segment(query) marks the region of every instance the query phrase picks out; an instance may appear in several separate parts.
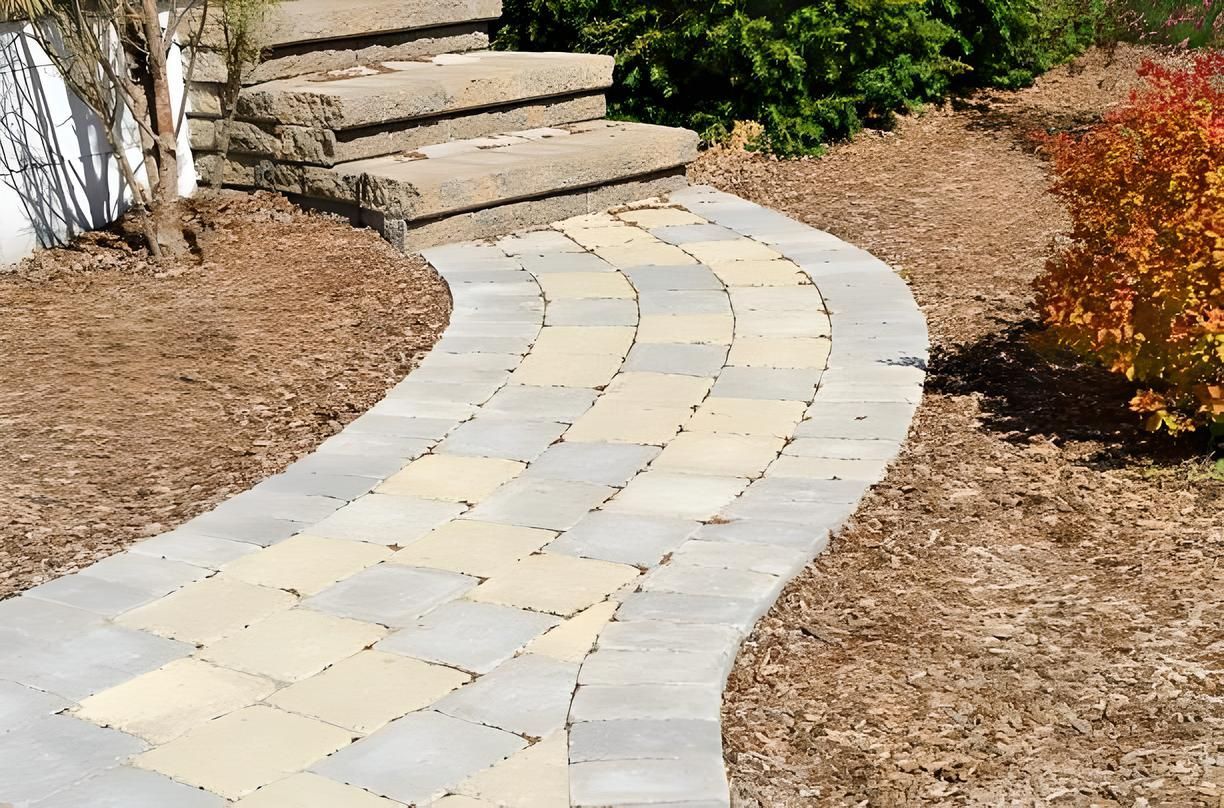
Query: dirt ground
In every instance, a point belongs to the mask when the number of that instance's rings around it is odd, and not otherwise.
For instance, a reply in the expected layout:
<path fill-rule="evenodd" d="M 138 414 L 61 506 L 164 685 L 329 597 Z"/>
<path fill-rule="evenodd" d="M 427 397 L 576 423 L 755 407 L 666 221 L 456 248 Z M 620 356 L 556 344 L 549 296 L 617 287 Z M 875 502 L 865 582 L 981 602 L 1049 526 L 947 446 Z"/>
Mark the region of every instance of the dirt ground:
<path fill-rule="evenodd" d="M 1224 483 L 1209 479 L 1202 444 L 1177 444 L 1141 433 L 1125 406 L 1130 386 L 1093 370 L 1044 361 L 1029 348 L 1031 281 L 1068 218 L 1047 189 L 1047 169 L 1027 140 L 1033 129 L 1081 127 L 1125 95 L 1140 54 L 1123 49 L 1112 60 L 1098 53 L 1052 73 L 1031 90 L 976 98 L 904 120 L 893 134 L 868 133 L 818 159 L 789 161 L 714 152 L 695 169 L 696 178 L 787 212 L 875 252 L 906 276 L 928 318 L 934 346 L 928 389 L 902 457 L 823 557 L 789 587 L 746 644 L 732 676 L 724 705 L 725 741 L 734 790 L 740 806 L 909 805 L 1223 806 L 1224 781 Z"/>
<path fill-rule="evenodd" d="M 51 250 L 0 276 L 0 356 L 0 598 L 112 554 L 133 541 L 169 529 L 288 465 L 377 401 L 432 345 L 449 319 L 450 299 L 444 283 L 419 259 L 403 258 L 375 233 L 332 218 L 303 213 L 278 196 L 229 193 L 197 201 L 190 217 L 201 261 L 154 267 L 111 234 L 95 234 L 73 249 Z"/>

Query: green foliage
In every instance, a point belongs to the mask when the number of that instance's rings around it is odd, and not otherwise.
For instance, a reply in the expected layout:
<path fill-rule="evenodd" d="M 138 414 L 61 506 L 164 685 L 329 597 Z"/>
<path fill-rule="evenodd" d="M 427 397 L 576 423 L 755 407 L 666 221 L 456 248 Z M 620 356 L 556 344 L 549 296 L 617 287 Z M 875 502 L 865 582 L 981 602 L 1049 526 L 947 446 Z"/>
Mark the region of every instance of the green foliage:
<path fill-rule="evenodd" d="M 736 120 L 759 121 L 765 128 L 768 147 L 781 155 L 812 152 L 831 139 L 845 137 L 865 125 L 887 126 L 895 112 L 942 97 L 959 85 L 975 83 L 1017 86 L 1089 43 L 1094 27 L 1082 5 L 1106 0 L 1042 0 L 1053 4 L 1046 14 L 1031 0 L 718 0 L 702 4 L 681 0 L 505 0 L 499 47 L 533 50 L 571 50 L 611 54 L 616 57 L 616 85 L 610 97 L 614 116 L 692 127 L 711 140 L 724 138 Z"/>

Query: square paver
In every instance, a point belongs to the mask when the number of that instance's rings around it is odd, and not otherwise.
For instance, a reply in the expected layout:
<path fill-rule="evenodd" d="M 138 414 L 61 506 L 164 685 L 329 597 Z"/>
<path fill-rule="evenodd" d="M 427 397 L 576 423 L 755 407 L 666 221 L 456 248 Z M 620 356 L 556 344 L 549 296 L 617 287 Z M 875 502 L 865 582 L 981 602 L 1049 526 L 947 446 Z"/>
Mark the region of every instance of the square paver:
<path fill-rule="evenodd" d="M 72 704 L 71 700 L 12 682 L 0 681 L 0 735 L 58 712 Z"/>
<path fill-rule="evenodd" d="M 262 705 L 255 705 L 200 725 L 177 739 L 140 755 L 134 762 L 140 767 L 160 772 L 178 781 L 203 788 L 231 799 L 237 799 L 268 783 L 300 770 L 351 742 L 351 733 L 344 729 Z"/>
<path fill-rule="evenodd" d="M 562 728 L 565 724 L 569 705 L 578 675 L 579 665 L 533 654 L 526 654 L 507 661 L 492 672 L 442 699 L 435 707 L 439 712 L 459 718 L 521 734 L 542 737 Z"/>
<path fill-rule="evenodd" d="M 3 789 L 2 800 L 13 805 L 26 805 L 67 787 L 79 780 L 114 766 L 143 749 L 145 744 L 138 738 L 69 717 L 56 715 L 41 719 L 20 729 L 0 735 L 0 785 Z"/>
<path fill-rule="evenodd" d="M 734 366 L 806 369 L 824 369 L 828 361 L 832 341 L 826 338 L 793 338 L 742 336 L 732 344 L 727 363 Z"/>
<path fill-rule="evenodd" d="M 471 519 L 561 531 L 571 527 L 588 512 L 599 505 L 615 492 L 613 488 L 580 482 L 520 477 L 507 485 L 466 514 Z"/>
<path fill-rule="evenodd" d="M 645 234 L 647 239 L 593 248 L 593 252 L 616 267 L 625 268 L 650 265 L 675 266 L 698 263 L 693 257 L 683 250 L 673 245 L 667 244 Z"/>
<path fill-rule="evenodd" d="M 658 454 L 659 449 L 654 446 L 629 443 L 593 442 L 585 443 L 574 443 L 567 438 L 566 442 L 555 444 L 542 454 L 530 467 L 527 473 L 528 477 L 540 477 L 610 486 L 622 486 Z"/>
<path fill-rule="evenodd" d="M 229 562 L 258 551 L 260 547 L 254 544 L 192 534 L 176 530 L 139 542 L 128 549 L 130 553 L 178 561 L 216 571 Z M 369 481 L 363 481 L 367 487 Z"/>
<path fill-rule="evenodd" d="M 379 493 L 470 503 L 479 501 L 519 474 L 524 467 L 523 463 L 501 458 L 460 456 L 452 454 L 430 454 L 417 459 L 404 469 L 389 478 L 377 489 Z"/>
<path fill-rule="evenodd" d="M 710 396 L 698 409 L 688 426 L 689 431 L 771 436 L 785 438 L 790 437 L 801 419 L 806 405 L 798 401 L 770 401 L 753 399 L 725 398 Z"/>
<path fill-rule="evenodd" d="M 394 627 L 410 625 L 421 615 L 440 604 L 458 597 L 477 584 L 476 579 L 454 573 L 385 564 L 364 571 L 341 582 L 305 601 L 307 607 L 341 616 Z"/>
<path fill-rule="evenodd" d="M 26 597 L 78 608 L 105 617 L 113 617 L 161 597 L 123 584 L 77 573 L 62 576 L 27 591 Z M 202 576 L 207 570 L 199 569 Z"/>
<path fill-rule="evenodd" d="M 453 518 L 463 511 L 463 505 L 455 503 L 381 494 L 371 494 L 356 500 L 310 529 L 311 534 L 327 538 L 346 539 L 388 545 L 405 545 L 421 537 L 440 524 Z"/>
<path fill-rule="evenodd" d="M 654 719 L 658 720 L 683 719 L 711 720 L 718 718 L 722 700 L 721 688 L 704 685 L 645 685 L 582 685 L 575 692 L 570 714 L 573 722 L 615 720 Z"/>
<path fill-rule="evenodd" d="M 195 659 L 181 659 L 84 700 L 76 712 L 77 717 L 138 736 L 155 744 L 167 743 L 197 725 L 259 701 L 274 691 L 276 685 L 267 679 L 223 668 Z"/>
<path fill-rule="evenodd" d="M 657 565 L 662 558 L 682 545 L 692 533 L 700 527 L 700 522 L 673 518 L 606 511 L 594 511 L 550 545 L 549 552 L 647 567 Z"/>
<path fill-rule="evenodd" d="M 641 316 L 636 341 L 640 343 L 707 343 L 727 345 L 732 343 L 734 320 L 730 313 L 723 314 L 651 314 Z"/>
<path fill-rule="evenodd" d="M 511 380 L 515 384 L 592 388 L 606 385 L 620 368 L 623 357 L 613 354 L 533 353 L 528 355 L 512 375 Z"/>
<path fill-rule="evenodd" d="M 174 781 L 157 773 L 124 765 L 105 770 L 34 804 L 33 808 L 131 808 L 225 808 L 226 802 L 220 797 Z"/>
<path fill-rule="evenodd" d="M 511 657 L 521 648 L 558 623 L 556 618 L 535 612 L 469 601 L 457 601 L 439 607 L 418 620 L 415 624 L 396 632 L 378 644 L 377 649 L 452 666 L 477 673 L 486 673 Z"/>
<path fill-rule="evenodd" d="M 537 281 L 543 290 L 547 300 L 603 298 L 618 299 L 630 299 L 635 296 L 633 288 L 621 273 L 577 272 L 553 272 L 539 274 Z"/>
<path fill-rule="evenodd" d="M 745 478 L 700 475 L 661 471 L 648 471 L 639 475 L 606 506 L 607 511 L 624 511 L 702 521 L 712 518 L 731 502 L 749 484 Z"/>
<path fill-rule="evenodd" d="M 520 559 L 537 551 L 554 539 L 556 534 L 547 530 L 471 520 L 460 519 L 447 523 L 420 540 L 395 554 L 392 563 L 446 570 L 481 577 L 488 577 L 500 572 Z"/>
<path fill-rule="evenodd" d="M 794 287 L 811 283 L 794 263 L 786 260 L 752 260 L 731 262 L 715 265 L 713 270 L 720 280 L 729 287 Z"/>
<path fill-rule="evenodd" d="M 516 461 L 531 461 L 557 440 L 567 427 L 564 423 L 543 420 L 496 417 L 487 416 L 483 415 L 461 425 L 436 448 L 439 453 L 453 455 L 469 455 L 484 458 L 500 458 Z"/>
<path fill-rule="evenodd" d="M 476 774 L 456 787 L 459 792 L 479 799 L 477 806 L 503 806 L 507 808 L 569 808 L 568 747 L 567 736 L 564 731 L 558 731 L 541 741 L 513 755 L 506 760 Z M 435 803 L 436 808 L 449 808 L 441 803 Z"/>
<path fill-rule="evenodd" d="M 675 343 L 643 343 L 635 346 L 626 359 L 625 371 L 646 372 L 700 376 L 716 376 L 723 366 L 726 358 L 726 349 L 718 345 Z"/>
<path fill-rule="evenodd" d="M 470 679 L 468 675 L 454 669 L 376 650 L 367 650 L 339 662 L 320 673 L 277 692 L 267 701 L 275 706 L 367 734 L 397 718 L 432 704 Z"/>
<path fill-rule="evenodd" d="M 235 808 L 401 808 L 403 804 L 382 798 L 362 789 L 344 784 L 309 772 L 302 772 L 269 784 L 233 804 Z"/>
<path fill-rule="evenodd" d="M 223 571 L 227 577 L 270 588 L 292 590 L 304 596 L 314 594 L 342 579 L 350 576 L 389 557 L 392 552 L 384 546 L 362 542 L 323 538 L 304 534 L 299 535 L 252 555 L 248 555 L 226 566 Z"/>
<path fill-rule="evenodd" d="M 283 682 L 293 682 L 312 676 L 335 662 L 358 652 L 384 637 L 388 630 L 376 624 L 342 618 L 302 608 L 296 608 L 282 612 L 202 649 L 198 656 L 226 667 L 268 677 Z"/>
<path fill-rule="evenodd" d="M 552 353 L 611 354 L 622 356 L 626 354 L 634 341 L 635 331 L 632 327 L 614 326 L 547 326 L 541 330 L 532 351 Z"/>
<path fill-rule="evenodd" d="M 295 605 L 298 599 L 288 592 L 247 583 L 222 574 L 196 583 L 153 603 L 122 615 L 117 622 L 125 626 L 192 643 L 205 644 L 212 642 Z"/>
<path fill-rule="evenodd" d="M 661 446 L 669 442 L 693 414 L 690 405 L 652 406 L 628 405 L 621 399 L 613 395 L 606 396 L 595 404 L 590 410 L 576 421 L 566 435 L 566 442 L 625 443 Z"/>
<path fill-rule="evenodd" d="M 766 261 L 778 259 L 782 257 L 778 252 L 763 243 L 748 238 L 740 238 L 732 240 L 721 239 L 704 242 L 690 242 L 685 244 L 683 249 L 694 256 L 703 263 L 715 267 L 735 262 L 746 261 Z"/>
<path fill-rule="evenodd" d="M 551 554 L 541 554 L 526 558 L 486 581 L 470 593 L 469 599 L 544 612 L 564 616 L 569 616 L 597 602 L 638 577 L 639 571 L 632 566 Z"/>
<path fill-rule="evenodd" d="M 590 652 L 600 634 L 609 624 L 619 604 L 612 600 L 602 601 L 563 621 L 557 626 L 532 642 L 526 649 L 529 653 L 546 656 L 568 662 L 580 663 Z"/>
<path fill-rule="evenodd" d="M 405 804 L 423 804 L 440 796 L 468 777 L 508 757 L 528 745 L 524 739 L 511 733 L 455 718 L 432 711 L 422 711 L 400 719 L 314 766 L 312 770 L 321 775 L 384 795 Z"/>
<path fill-rule="evenodd" d="M 643 582 L 642 591 L 647 592 L 666 592 L 772 602 L 784 583 L 779 576 L 747 570 L 694 565 L 676 561 L 652 570 Z"/>
<path fill-rule="evenodd" d="M 597 394 L 594 390 L 583 388 L 572 388 L 511 384 L 503 388 L 483 406 L 482 411 L 489 415 L 524 419 L 535 418 L 564 423 L 571 423 L 591 406 Z"/>
<path fill-rule="evenodd" d="M 758 476 L 776 459 L 784 444 L 783 439 L 767 435 L 744 435 L 704 432 L 683 432 L 670 442 L 652 464 L 651 469 L 701 474 L 754 478 Z"/>
<path fill-rule="evenodd" d="M 656 407 L 676 405 L 687 407 L 695 406 L 705 398 L 713 382 L 709 379 L 677 374 L 627 372 L 618 375 L 605 393 L 605 399 Z"/>

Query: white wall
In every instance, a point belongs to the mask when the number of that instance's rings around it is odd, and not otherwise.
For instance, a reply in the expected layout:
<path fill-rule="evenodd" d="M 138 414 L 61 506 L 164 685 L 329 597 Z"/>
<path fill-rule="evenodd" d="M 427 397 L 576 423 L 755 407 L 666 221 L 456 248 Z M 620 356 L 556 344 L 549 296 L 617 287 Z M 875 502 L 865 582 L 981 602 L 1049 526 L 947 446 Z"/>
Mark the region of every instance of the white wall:
<path fill-rule="evenodd" d="M 54 246 L 85 230 L 101 228 L 114 220 L 125 208 L 130 198 L 98 119 L 66 88 L 58 72 L 26 30 L 25 23 L 0 23 L 0 265 L 15 262 L 40 247 Z M 185 124 L 179 138 L 180 192 L 190 195 L 195 189 L 195 176 Z M 182 70 L 176 47 L 168 67 L 175 108 L 184 102 Z M 129 121 L 124 128 L 128 158 L 144 177 L 135 126 Z"/>

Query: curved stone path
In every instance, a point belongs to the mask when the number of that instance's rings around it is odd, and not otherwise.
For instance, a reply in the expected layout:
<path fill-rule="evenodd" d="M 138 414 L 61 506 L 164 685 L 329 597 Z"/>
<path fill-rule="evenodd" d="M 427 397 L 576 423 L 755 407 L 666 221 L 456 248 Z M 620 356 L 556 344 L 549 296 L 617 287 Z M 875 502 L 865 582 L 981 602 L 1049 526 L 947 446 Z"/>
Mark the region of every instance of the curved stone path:
<path fill-rule="evenodd" d="M 451 286 L 455 304 L 451 327 L 417 371 L 316 453 L 182 528 L 0 604 L 0 803 L 41 808 L 200 808 L 233 804 L 245 808 L 725 806 L 729 803 L 718 724 L 722 688 L 740 642 L 784 586 L 816 554 L 897 452 L 921 393 L 927 349 L 925 324 L 904 283 L 870 254 L 772 212 L 705 187 L 608 213 L 585 216 L 488 244 L 451 245 L 425 254 Z"/>

